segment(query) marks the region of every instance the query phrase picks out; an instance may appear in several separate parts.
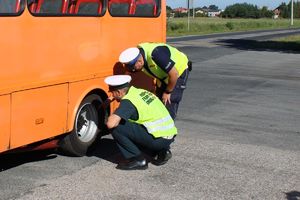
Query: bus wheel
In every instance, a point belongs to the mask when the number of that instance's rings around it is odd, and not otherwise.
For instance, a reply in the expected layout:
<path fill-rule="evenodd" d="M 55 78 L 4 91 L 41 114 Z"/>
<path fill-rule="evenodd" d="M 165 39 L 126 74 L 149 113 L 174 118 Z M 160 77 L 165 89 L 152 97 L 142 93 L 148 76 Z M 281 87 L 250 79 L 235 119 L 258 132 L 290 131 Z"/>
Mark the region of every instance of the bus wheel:
<path fill-rule="evenodd" d="M 62 139 L 59 145 L 62 152 L 68 155 L 77 156 L 83 156 L 87 154 L 88 149 L 95 141 L 98 135 L 103 124 L 103 119 L 99 119 L 101 118 L 100 112 L 103 111 L 100 108 L 102 101 L 98 95 L 93 94 L 88 96 L 84 99 L 80 105 L 76 115 L 73 131 Z"/>

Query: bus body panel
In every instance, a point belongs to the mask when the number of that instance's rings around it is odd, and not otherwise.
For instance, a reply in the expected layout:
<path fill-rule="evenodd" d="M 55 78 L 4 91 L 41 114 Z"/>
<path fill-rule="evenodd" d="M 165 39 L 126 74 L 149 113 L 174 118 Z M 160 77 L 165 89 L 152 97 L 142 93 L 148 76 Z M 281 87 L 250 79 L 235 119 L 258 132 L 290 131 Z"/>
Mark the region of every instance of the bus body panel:
<path fill-rule="evenodd" d="M 119 54 L 125 49 L 129 47 L 133 47 L 142 42 L 165 42 L 165 36 L 161 31 L 157 31 L 157 29 L 160 29 L 162 24 L 163 20 L 162 18 L 136 18 L 124 17 L 122 18 L 118 17 L 114 17 L 106 16 L 102 19 L 104 24 L 112 24 L 109 26 L 103 26 L 102 29 L 103 33 L 102 34 L 103 38 L 112 38 L 112 40 L 104 40 L 106 39 L 101 40 L 101 45 L 105 46 L 105 50 L 110 53 L 111 57 L 108 59 L 111 60 L 118 61 Z"/>
<path fill-rule="evenodd" d="M 105 61 L 100 59 L 104 51 L 99 39 L 101 36 L 99 18 L 59 17 L 34 17 L 25 11 L 20 17 L 16 17 L 17 21 L 7 22 L 0 18 L 0 27 L 5 27 L 5 31 L 1 32 L 1 36 L 0 41 L 1 45 L 1 57 L 5 58 L 0 60 L 1 66 L 0 81 L 0 91 L 6 89 L 9 91 L 16 91 L 24 89 L 39 87 L 45 85 L 62 83 L 66 80 L 79 80 L 101 71 L 99 64 L 100 62 L 109 67 L 108 63 L 102 63 Z"/>
<path fill-rule="evenodd" d="M 89 77 L 93 74 L 102 72 L 104 69 L 111 68 L 118 59 L 119 54 L 122 50 L 131 46 L 136 46 L 138 43 L 147 41 L 152 42 L 161 42 L 165 40 L 164 36 L 160 31 L 156 31 L 154 27 L 161 26 L 163 18 L 140 18 L 134 19 L 127 17 L 122 18 L 118 17 L 105 16 L 101 18 L 93 17 L 84 18 L 74 17 L 33 17 L 25 11 L 22 20 L 17 21 L 20 26 L 18 29 L 15 22 L 5 22 L 2 17 L 0 21 L 0 26 L 7 28 L 0 40 L 2 45 L 1 49 L 5 49 L 1 54 L 5 59 L 0 62 L 3 67 L 0 76 L 0 93 L 38 87 L 42 85 L 56 84 L 65 82 L 65 80 L 74 81 Z M 4 67 L 9 65 L 9 70 Z M 27 25 L 31 29 L 25 28 Z M 139 34 L 139 29 L 143 30 Z M 137 31 L 139 36 L 135 36 Z M 18 21 L 24 21 L 22 24 Z M 52 69 L 50 71 L 44 69 Z M 136 27 L 134 29 L 129 27 Z"/>
<path fill-rule="evenodd" d="M 11 139 L 10 148 L 14 148 L 18 147 L 52 137 L 56 136 L 62 133 L 66 132 L 67 113 L 68 93 L 68 84 L 60 84 L 62 85 L 57 85 L 22 91 L 13 93 L 12 96 L 12 100 Z"/>
<path fill-rule="evenodd" d="M 0 152 L 4 151 L 9 149 L 9 145 L 10 129 L 10 117 L 11 119 L 10 112 L 10 95 L 2 95 L 4 96 L 0 96 L 0 136 Z"/>

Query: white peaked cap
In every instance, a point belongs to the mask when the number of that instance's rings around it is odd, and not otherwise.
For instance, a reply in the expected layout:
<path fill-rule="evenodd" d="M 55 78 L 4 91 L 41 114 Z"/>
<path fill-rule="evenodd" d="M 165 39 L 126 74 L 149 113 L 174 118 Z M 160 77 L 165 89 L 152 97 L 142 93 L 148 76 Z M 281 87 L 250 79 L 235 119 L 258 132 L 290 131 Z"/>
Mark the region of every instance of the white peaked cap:
<path fill-rule="evenodd" d="M 130 63 L 132 61 L 136 60 L 138 56 L 140 53 L 139 49 L 136 47 L 133 47 L 129 48 L 125 50 L 120 54 L 119 58 L 119 62 L 124 63 Z"/>
<path fill-rule="evenodd" d="M 112 76 L 106 77 L 104 81 L 108 86 L 109 84 L 110 90 L 119 89 L 120 89 L 126 86 L 129 86 L 129 84 L 132 78 L 130 77 L 132 76 L 126 75 L 114 75 Z"/>

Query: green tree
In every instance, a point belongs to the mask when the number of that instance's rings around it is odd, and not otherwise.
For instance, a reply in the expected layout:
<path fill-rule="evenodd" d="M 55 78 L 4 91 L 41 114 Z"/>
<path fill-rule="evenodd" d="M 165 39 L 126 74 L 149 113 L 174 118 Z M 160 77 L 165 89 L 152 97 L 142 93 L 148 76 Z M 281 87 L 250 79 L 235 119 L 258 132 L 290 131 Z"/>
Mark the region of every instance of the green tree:
<path fill-rule="evenodd" d="M 166 10 L 172 12 L 172 8 L 170 6 L 166 6 Z"/>
<path fill-rule="evenodd" d="M 289 8 L 287 4 L 286 3 L 282 3 L 278 8 L 280 11 L 281 12 L 280 15 L 282 18 L 288 18 L 290 16 L 289 12 Z"/>
<path fill-rule="evenodd" d="M 170 17 L 170 13 L 174 12 L 173 11 L 171 7 L 170 6 L 166 6 L 167 16 L 168 17 Z"/>
<path fill-rule="evenodd" d="M 219 10 L 218 6 L 214 5 L 210 5 L 208 8 L 212 10 Z"/>
<path fill-rule="evenodd" d="M 294 14 L 294 18 L 300 18 L 300 1 L 296 1 L 298 2 L 294 2 L 293 9 L 294 13 L 292 14 Z M 291 10 L 291 1 L 288 5 L 288 9 Z"/>
<path fill-rule="evenodd" d="M 256 5 L 248 4 L 249 3 L 244 3 L 240 4 L 238 3 L 233 5 L 232 5 L 225 8 L 225 10 L 222 14 L 222 17 L 231 18 L 260 18 L 261 16 L 261 12 Z"/>
<path fill-rule="evenodd" d="M 268 10 L 268 9 L 265 5 L 260 11 L 260 13 L 261 17 L 268 18 L 272 18 L 273 16 L 273 11 L 272 10 Z"/>

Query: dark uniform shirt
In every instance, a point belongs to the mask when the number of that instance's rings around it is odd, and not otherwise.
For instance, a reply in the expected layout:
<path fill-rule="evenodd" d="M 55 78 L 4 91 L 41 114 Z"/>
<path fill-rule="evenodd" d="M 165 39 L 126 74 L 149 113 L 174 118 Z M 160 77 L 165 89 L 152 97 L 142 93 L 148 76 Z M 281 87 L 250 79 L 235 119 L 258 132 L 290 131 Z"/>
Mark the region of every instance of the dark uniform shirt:
<path fill-rule="evenodd" d="M 114 114 L 115 114 L 122 118 L 122 119 L 127 121 L 128 119 L 137 120 L 138 118 L 138 113 L 136 107 L 127 99 L 123 99 L 125 100 L 121 100 L 120 103 L 119 107 L 115 110 Z"/>
<path fill-rule="evenodd" d="M 167 73 L 172 69 L 175 64 L 175 63 L 171 58 L 171 53 L 168 47 L 164 46 L 159 46 L 153 49 L 151 56 L 153 60 L 163 71 Z M 140 48 L 142 54 L 145 59 L 145 54 L 143 49 Z M 148 64 L 146 63 L 145 63 L 146 65 Z"/>

